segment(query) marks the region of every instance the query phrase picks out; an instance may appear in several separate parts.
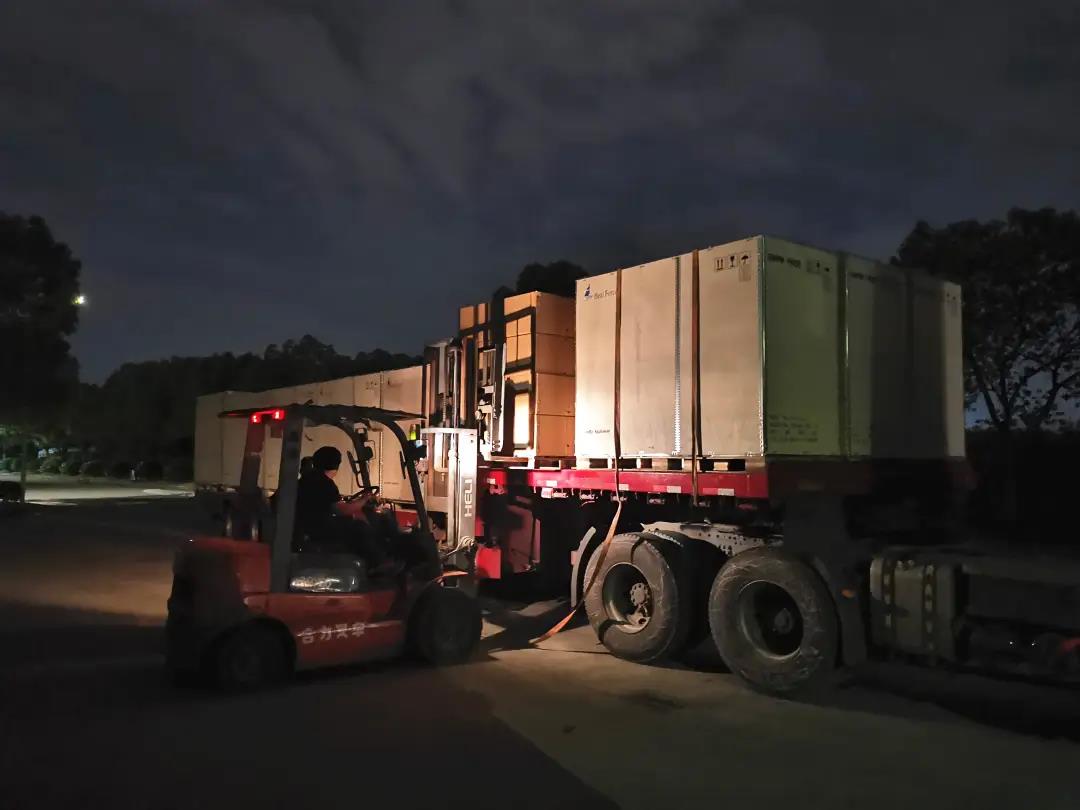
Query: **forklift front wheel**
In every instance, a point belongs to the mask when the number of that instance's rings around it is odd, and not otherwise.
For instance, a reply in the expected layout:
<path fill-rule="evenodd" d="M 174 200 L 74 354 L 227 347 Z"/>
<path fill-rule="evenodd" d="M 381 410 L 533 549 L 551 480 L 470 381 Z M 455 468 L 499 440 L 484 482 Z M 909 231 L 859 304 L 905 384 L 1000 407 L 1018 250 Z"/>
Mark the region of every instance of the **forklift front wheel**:
<path fill-rule="evenodd" d="M 479 644 L 482 627 L 482 621 L 480 611 L 474 599 L 458 588 L 448 588 L 432 585 L 414 607 L 410 630 L 413 649 L 423 660 L 436 665 L 447 665 L 461 663 L 469 659 Z"/>
<path fill-rule="evenodd" d="M 280 680 L 284 676 L 286 668 L 285 650 L 277 637 L 269 628 L 252 625 L 237 630 L 228 635 L 217 648 L 214 663 L 214 671 L 219 688 L 228 692 L 248 691 L 263 687 Z"/>

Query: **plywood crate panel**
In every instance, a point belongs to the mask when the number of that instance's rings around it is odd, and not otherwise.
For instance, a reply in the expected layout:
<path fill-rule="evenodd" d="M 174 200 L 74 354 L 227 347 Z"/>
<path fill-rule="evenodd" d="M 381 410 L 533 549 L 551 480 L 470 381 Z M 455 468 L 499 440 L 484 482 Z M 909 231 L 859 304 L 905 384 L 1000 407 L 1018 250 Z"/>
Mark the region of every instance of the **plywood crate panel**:
<path fill-rule="evenodd" d="M 575 447 L 578 458 L 612 458 L 617 385 L 622 456 L 685 457 L 694 454 L 693 435 L 698 432 L 700 455 L 719 458 L 778 456 L 904 458 L 962 456 L 964 422 L 959 288 L 928 275 L 768 236 L 757 236 L 581 280 L 577 284 Z M 700 405 L 695 426 L 695 399 Z"/>

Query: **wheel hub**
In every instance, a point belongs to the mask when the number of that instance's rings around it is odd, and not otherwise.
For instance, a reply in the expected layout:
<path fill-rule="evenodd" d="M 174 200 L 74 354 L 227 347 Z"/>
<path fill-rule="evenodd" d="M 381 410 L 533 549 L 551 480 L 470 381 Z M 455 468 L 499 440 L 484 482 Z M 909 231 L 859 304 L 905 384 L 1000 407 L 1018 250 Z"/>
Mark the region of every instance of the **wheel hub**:
<path fill-rule="evenodd" d="M 621 625 L 625 632 L 637 632 L 647 627 L 653 612 L 653 602 L 652 591 L 643 572 L 632 564 L 624 563 L 612 567 L 607 574 L 602 587 L 605 610 L 609 619 Z"/>
<path fill-rule="evenodd" d="M 795 619 L 790 610 L 785 608 L 776 612 L 773 618 L 772 625 L 774 632 L 783 635 L 789 634 L 793 631 L 795 624 Z"/>
<path fill-rule="evenodd" d="M 738 613 L 738 624 L 745 638 L 753 644 L 762 654 L 778 658 L 785 658 L 796 654 L 801 646 L 804 631 L 801 613 L 791 594 L 775 583 L 757 580 L 745 586 L 740 593 L 735 607 Z"/>

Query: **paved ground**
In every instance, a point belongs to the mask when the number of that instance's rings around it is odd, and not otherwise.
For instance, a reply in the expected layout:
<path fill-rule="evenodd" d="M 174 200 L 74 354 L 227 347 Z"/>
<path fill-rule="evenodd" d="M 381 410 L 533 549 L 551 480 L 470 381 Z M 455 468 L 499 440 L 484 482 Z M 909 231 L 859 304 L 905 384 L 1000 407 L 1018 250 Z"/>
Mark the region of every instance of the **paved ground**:
<path fill-rule="evenodd" d="M 1077 808 L 1080 800 L 1080 700 L 1077 693 L 911 670 L 876 669 L 818 706 L 777 701 L 747 693 L 703 650 L 686 666 L 642 667 L 615 660 L 598 647 L 588 628 L 573 629 L 535 650 L 526 641 L 564 610 L 555 602 L 522 606 L 486 599 L 487 631 L 483 653 L 474 663 L 443 671 L 394 664 L 306 677 L 286 689 L 236 699 L 172 688 L 162 678 L 159 640 L 172 550 L 203 523 L 192 500 L 181 493 L 133 493 L 133 486 L 105 487 L 95 494 L 68 483 L 69 492 L 0 526 L 0 808 L 22 808 L 415 807 L 704 807 L 738 803 L 756 807 L 897 807 Z M 50 498 L 48 487 L 30 489 L 31 500 Z"/>

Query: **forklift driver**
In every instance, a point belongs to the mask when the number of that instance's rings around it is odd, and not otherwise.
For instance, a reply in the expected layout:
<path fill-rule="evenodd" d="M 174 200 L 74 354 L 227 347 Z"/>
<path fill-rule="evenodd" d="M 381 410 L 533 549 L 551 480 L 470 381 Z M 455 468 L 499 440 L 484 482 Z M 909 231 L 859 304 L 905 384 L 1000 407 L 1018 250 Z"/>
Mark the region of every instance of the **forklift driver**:
<path fill-rule="evenodd" d="M 311 466 L 301 474 L 298 484 L 295 519 L 296 531 L 295 537 L 299 540 L 306 536 L 325 549 L 359 554 L 373 567 L 383 564 L 386 556 L 374 536 L 374 531 L 364 512 L 374 496 L 369 492 L 362 493 L 346 507 L 334 480 L 342 461 L 342 453 L 333 446 L 322 446 L 311 457 Z"/>

